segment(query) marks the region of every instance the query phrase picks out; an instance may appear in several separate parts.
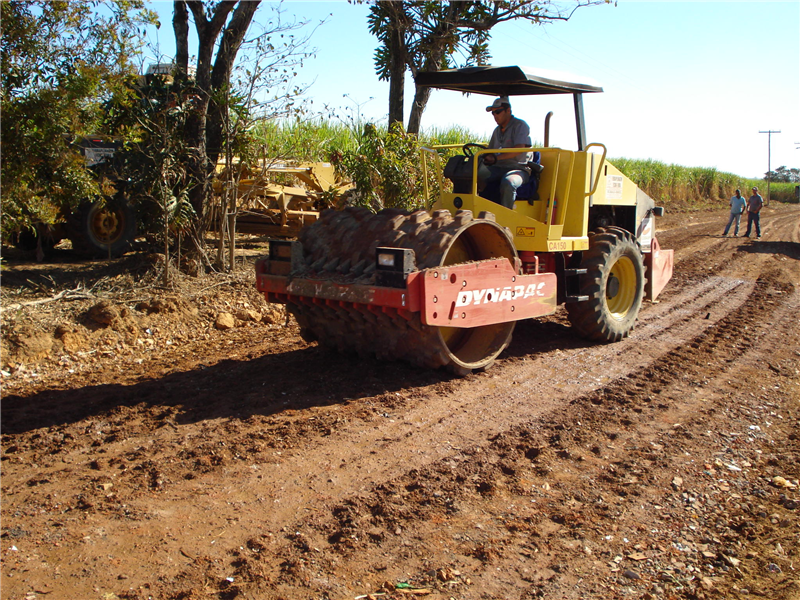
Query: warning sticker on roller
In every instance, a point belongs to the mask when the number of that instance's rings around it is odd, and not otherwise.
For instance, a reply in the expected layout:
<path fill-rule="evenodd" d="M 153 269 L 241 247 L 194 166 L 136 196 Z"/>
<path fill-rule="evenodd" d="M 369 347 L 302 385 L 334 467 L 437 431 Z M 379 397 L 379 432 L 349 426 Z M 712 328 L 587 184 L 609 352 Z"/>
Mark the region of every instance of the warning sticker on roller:
<path fill-rule="evenodd" d="M 531 227 L 516 227 L 516 237 L 535 237 L 535 228 Z"/>
<path fill-rule="evenodd" d="M 606 199 L 613 200 L 623 199 L 623 177 L 619 175 L 608 175 L 606 179 Z"/>

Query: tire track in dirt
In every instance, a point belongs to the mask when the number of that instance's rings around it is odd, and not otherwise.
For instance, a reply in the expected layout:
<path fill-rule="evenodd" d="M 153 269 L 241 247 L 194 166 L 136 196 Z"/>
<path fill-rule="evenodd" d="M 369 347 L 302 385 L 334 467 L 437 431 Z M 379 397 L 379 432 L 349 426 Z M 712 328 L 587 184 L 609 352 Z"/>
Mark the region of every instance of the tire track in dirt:
<path fill-rule="evenodd" d="M 767 270 L 773 256 L 752 252 L 748 276 L 741 276 L 737 261 L 714 258 L 721 241 L 697 237 L 685 250 L 703 252 L 700 266 L 679 262 L 680 278 L 666 289 L 661 303 L 647 307 L 633 336 L 617 345 L 586 347 L 556 323 L 527 323 L 519 327 L 515 351 L 492 370 L 457 382 L 426 379 L 413 390 L 360 397 L 327 406 L 308 407 L 269 418 L 229 419 L 208 413 L 200 427 L 187 428 L 175 419 L 180 409 L 168 406 L 166 418 L 156 418 L 159 407 L 131 408 L 152 415 L 155 443 L 148 444 L 144 427 L 139 438 L 129 441 L 132 463 L 146 468 L 141 471 L 157 488 L 126 501 L 115 522 L 108 521 L 104 502 L 86 505 L 59 520 L 80 519 L 82 532 L 93 538 L 93 555 L 104 556 L 126 552 L 139 564 L 153 567 L 134 574 L 119 588 L 147 584 L 175 598 L 206 581 L 221 596 L 234 590 L 222 582 L 231 574 L 258 589 L 260 572 L 278 585 L 324 591 L 339 563 L 348 564 L 340 551 L 316 559 L 320 572 L 311 577 L 302 562 L 315 547 L 341 549 L 355 533 L 354 550 L 363 542 L 389 544 L 398 537 L 398 556 L 386 561 L 386 573 L 396 563 L 416 564 L 407 555 L 415 545 L 405 546 L 391 524 L 410 530 L 421 519 L 450 515 L 460 501 L 466 517 L 481 519 L 476 499 L 491 499 L 498 489 L 514 487 L 514 465 L 497 464 L 519 456 L 505 449 L 507 439 L 531 438 L 524 447 L 564 461 L 578 442 L 564 434 L 573 422 L 592 416 L 579 410 L 607 411 L 590 421 L 599 431 L 645 426 L 650 415 L 689 409 L 675 396 L 676 406 L 661 408 L 644 393 L 657 397 L 702 379 L 702 361 L 714 361 L 711 342 L 729 344 L 725 335 L 741 336 L 750 305 L 762 308 L 759 317 L 783 314 L 771 304 L 784 282 L 768 278 L 753 284 L 753 270 Z M 180 479 L 198 469 L 193 452 L 208 457 L 225 446 L 233 453 L 250 443 L 259 445 L 285 428 L 289 439 L 285 447 L 267 446 L 252 464 L 231 460 L 213 464 L 194 479 Z M 478 568 L 498 553 L 483 535 L 480 548 L 476 540 L 461 540 L 461 549 Z M 137 548 L 120 548 L 114 538 L 135 529 L 141 540 Z M 797 238 L 796 213 L 773 226 Z M 72 465 L 65 466 L 90 487 L 104 483 Z M 374 511 L 389 525 L 364 529 Z M 64 462 L 85 461 L 91 449 L 79 449 Z M 162 489 L 157 487 L 161 472 L 174 479 Z M 443 495 L 435 497 L 431 481 L 437 481 Z M 56 508 L 58 500 L 48 499 L 42 506 Z M 656 384 L 636 376 L 647 371 Z M 177 589 L 166 581 L 180 575 Z M 350 420 L 334 426 L 340 413 Z M 158 495 L 158 511 L 148 510 Z M 81 546 L 80 537 L 63 543 Z M 521 517 L 518 532 L 529 527 Z M 426 502 L 439 511 L 427 512 Z M 102 525 L 103 535 L 91 533 Z M 590 449 L 584 464 L 593 461 Z"/>
<path fill-rule="evenodd" d="M 697 287 L 683 290 L 670 300 L 649 308 L 643 315 L 642 324 L 630 339 L 616 345 L 554 352 L 533 358 L 526 372 L 540 379 L 516 376 L 519 381 L 503 381 L 502 369 L 479 376 L 470 384 L 481 389 L 472 394 L 475 399 L 467 404 L 451 401 L 459 394 L 460 386 L 432 410 L 428 401 L 405 412 L 402 422 L 364 432 L 337 432 L 332 440 L 323 443 L 331 448 L 321 453 L 329 458 L 320 460 L 318 448 L 311 449 L 313 458 L 286 457 L 291 473 L 310 473 L 276 488 L 272 492 L 276 497 L 299 498 L 301 504 L 330 501 L 348 496 L 349 477 L 332 478 L 327 475 L 336 468 L 337 447 L 349 447 L 347 471 L 360 471 L 358 492 L 404 475 L 404 465 L 415 464 L 422 468 L 473 447 L 479 447 L 488 439 L 516 423 L 539 416 L 563 404 L 570 395 L 589 393 L 609 381 L 623 380 L 650 361 L 661 363 L 676 352 L 681 357 L 680 344 L 710 336 L 715 339 L 714 329 L 742 319 L 741 307 L 751 305 L 763 292 L 745 281 L 722 277 L 701 280 Z M 648 359 L 646 352 L 638 365 L 628 366 L 627 372 L 614 372 L 613 365 L 618 357 L 641 345 L 643 338 L 656 340 L 666 345 Z M 581 381 L 588 370 L 571 377 L 559 378 L 560 366 L 565 362 L 577 365 L 582 359 L 603 376 L 591 383 Z M 273 523 L 262 523 L 267 530 L 272 530 L 285 520 L 287 512 L 276 511 Z M 511 386 L 512 392 L 497 394 L 491 390 Z M 544 402 L 531 406 L 530 397 L 547 398 Z M 707 319 L 703 313 L 713 308 L 715 319 Z M 384 460 L 374 458 L 375 452 L 388 454 Z M 475 420 L 484 422 L 483 427 L 475 428 Z M 386 433 L 395 428 L 402 429 L 397 433 Z M 655 366 L 657 372 L 669 367 Z M 288 468 L 285 462 L 278 471 Z"/>
<path fill-rule="evenodd" d="M 610 401 L 628 403 L 649 402 L 677 379 L 695 379 L 716 376 L 726 371 L 733 359 L 729 357 L 716 359 L 710 373 L 708 369 L 712 362 L 698 360 L 698 356 L 707 359 L 720 346 L 731 347 L 730 339 L 742 340 L 730 349 L 737 352 L 744 352 L 753 345 L 753 337 L 743 336 L 747 328 L 763 322 L 776 312 L 781 315 L 794 314 L 798 306 L 796 294 L 790 307 L 770 311 L 775 293 L 788 293 L 789 289 L 777 289 L 768 277 L 754 284 L 723 277 L 713 277 L 701 282 L 696 288 L 684 291 L 677 300 L 651 308 L 635 335 L 651 335 L 649 331 L 643 333 L 648 327 L 664 330 L 659 325 L 663 318 L 671 313 L 678 313 L 686 321 L 690 321 L 700 313 L 712 309 L 722 315 L 699 331 L 694 338 L 682 338 L 691 341 L 687 348 L 678 346 L 649 367 L 626 378 L 620 378 L 608 386 L 574 401 L 578 404 L 589 402 L 595 406 Z M 347 539 L 347 527 L 336 535 L 337 539 Z M 340 506 L 332 514 L 345 515 L 351 514 Z M 402 476 L 408 479 L 419 479 L 419 474 L 415 474 Z M 438 462 L 448 462 L 452 458 L 445 457 Z M 725 261 L 724 267 L 728 267 L 732 261 Z M 493 464 L 491 471 L 496 472 Z M 421 515 L 414 515 L 415 520 Z"/>
<path fill-rule="evenodd" d="M 639 333 L 622 344 L 553 352 L 529 359 L 528 372 L 536 376 L 523 377 L 512 394 L 493 392 L 510 382 L 493 373 L 476 376 L 471 384 L 482 389 L 470 402 L 453 404 L 447 400 L 459 394 L 463 384 L 452 383 L 453 392 L 444 391 L 442 406 L 432 407 L 424 397 L 396 424 L 365 431 L 357 427 L 332 434 L 329 439 L 321 438 L 315 426 L 305 428 L 306 442 L 312 458 L 293 456 L 299 449 L 288 447 L 281 451 L 275 450 L 273 459 L 261 466 L 256 476 L 246 472 L 247 484 L 241 487 L 259 491 L 239 494 L 242 502 L 263 502 L 264 497 L 272 498 L 273 504 L 280 505 L 283 498 L 298 498 L 304 503 L 347 495 L 351 480 L 346 477 L 329 481 L 329 474 L 341 468 L 335 459 L 341 448 L 364 448 L 349 457 L 350 469 L 366 464 L 365 481 L 376 481 L 398 474 L 397 465 L 430 460 L 450 454 L 457 448 L 481 443 L 508 423 L 535 416 L 548 408 L 557 406 L 573 393 L 588 389 L 610 379 L 614 362 L 640 340 Z M 129 463 L 136 466 L 129 475 L 156 481 L 163 479 L 166 465 L 172 465 L 172 479 L 179 479 L 182 473 L 197 470 L 193 457 L 208 457 L 201 467 L 218 471 L 229 469 L 224 465 L 214 470 L 214 458 L 226 444 L 208 441 L 208 434 L 200 432 L 186 438 L 175 426 L 163 427 L 157 420 L 150 423 L 160 430 L 155 442 L 143 446 L 136 443 L 129 449 L 116 449 L 106 443 L 109 454 L 121 454 L 119 464 Z M 280 425 L 268 433 L 254 431 L 252 425 L 235 423 L 225 427 L 228 435 L 241 438 L 250 428 L 255 442 L 281 436 Z M 604 373 L 600 381 L 584 380 L 588 370 L 565 378 L 560 373 L 563 363 L 577 360 L 591 365 L 593 373 Z M 185 495 L 204 494 L 204 486 L 199 482 L 176 487 L 174 491 L 178 504 Z M 289 518 L 279 506 L 272 506 L 272 527 Z M 468 439 L 459 434 L 472 428 L 476 419 L 485 421 L 490 427 L 478 430 Z M 724 292 L 720 286 L 708 284 L 699 291 L 702 302 L 708 303 L 707 292 Z M 375 467 L 374 448 L 392 455 L 379 468 Z M 209 510 L 207 529 L 214 530 L 219 515 Z M 407 437 L 427 439 L 398 451 Z M 690 306 L 679 309 L 691 315 L 692 294 L 688 293 L 681 299 Z M 209 502 L 209 507 L 218 501 L 218 495 L 212 493 L 207 499 L 197 498 L 196 502 Z M 118 418 L 110 421 L 112 435 L 115 421 L 126 420 L 128 411 L 122 411 Z M 174 423 L 174 410 L 167 409 L 165 424 Z M 309 473 L 306 477 L 293 476 L 287 480 L 281 473 Z M 547 402 L 531 403 L 530 397 L 548 397 Z M 98 430 L 109 429 L 101 420 L 96 426 Z M 662 321 L 658 329 L 663 334 L 667 329 Z M 708 326 L 702 319 L 695 319 L 699 326 Z M 682 313 L 679 318 L 685 321 L 691 318 Z M 281 483 L 264 485 L 263 480 Z M 229 444 L 231 454 L 237 450 Z M 726 299 L 731 302 L 737 299 L 730 296 Z M 326 426 L 324 417 L 319 426 Z M 123 441 L 120 446 L 131 446 Z"/>
<path fill-rule="evenodd" d="M 603 477 L 603 465 L 591 455 L 602 453 L 598 446 L 587 448 L 593 439 L 582 439 L 581 429 L 598 429 L 618 446 L 624 446 L 624 439 L 646 440 L 674 429 L 673 423 L 683 423 L 683 429 L 701 414 L 700 406 L 684 404 L 677 397 L 675 407 L 656 401 L 688 386 L 707 384 L 744 362 L 760 332 L 745 337 L 748 326 L 769 331 L 769 320 L 783 319 L 800 309 L 800 295 L 788 285 L 780 284 L 766 274 L 744 303 L 686 345 L 670 352 L 654 366 L 571 401 L 565 413 L 515 425 L 489 439 L 482 447 L 469 448 L 381 482 L 334 505 L 328 514 L 315 513 L 290 525 L 283 540 L 269 539 L 269 553 L 238 551 L 239 564 L 248 567 L 236 573 L 258 589 L 260 580 L 247 577 L 249 572 L 270 573 L 272 586 L 296 587 L 317 580 L 316 593 L 331 591 L 331 573 L 341 569 L 336 563 L 315 558 L 315 554 L 341 556 L 344 563 L 367 545 L 381 546 L 390 555 L 377 570 L 386 572 L 394 562 L 412 563 L 424 579 L 425 561 L 404 556 L 403 541 L 392 542 L 393 538 L 413 537 L 419 522 L 447 521 L 476 498 L 490 498 L 506 490 L 529 497 L 536 494 L 519 489 L 520 463 L 531 462 L 529 479 L 550 480 L 557 463 L 581 462 L 581 479 Z M 469 564 L 480 593 L 462 593 L 461 598 L 484 597 L 493 591 L 511 598 L 497 579 L 497 572 L 512 568 L 517 558 L 502 559 L 515 533 L 535 529 L 522 518 L 505 531 L 493 529 L 490 541 L 478 531 L 473 540 L 467 539 L 457 554 L 459 566 Z M 551 501 L 548 510 L 550 516 L 536 515 L 537 537 L 547 537 L 547 521 L 563 522 L 570 507 L 562 505 L 560 513 Z M 463 530 L 475 529 L 467 523 L 480 515 L 473 510 L 457 518 Z M 733 354 L 720 355 L 716 350 L 722 345 L 727 347 L 731 338 L 741 340 L 732 347 Z M 624 470 L 627 456 L 618 450 L 610 458 Z M 770 304 L 777 290 L 790 296 L 786 302 Z M 247 548 L 264 548 L 265 539 L 252 538 Z M 636 471 L 640 481 L 650 476 L 647 468 Z M 291 568 L 277 570 L 274 555 Z M 359 589 L 339 589 L 335 592 L 357 594 Z M 623 498 L 625 485 L 623 476 L 618 485 Z M 568 597 L 563 588 L 548 590 Z M 334 587 L 349 585 L 340 579 Z M 539 589 L 542 582 L 537 582 L 531 590 Z M 454 561 L 440 558 L 440 564 Z"/>
<path fill-rule="evenodd" d="M 699 302 L 686 295 L 690 306 L 673 312 L 673 320 L 667 323 L 661 318 L 655 331 L 638 334 L 619 344 L 555 352 L 529 359 L 524 371 L 509 377 L 489 372 L 471 382 L 470 399 L 459 399 L 463 384 L 456 384 L 455 390 L 431 406 L 429 399 L 407 409 L 401 417 L 365 431 L 361 428 L 347 429 L 335 432 L 308 455 L 292 453 L 279 463 L 265 466 L 261 474 L 268 481 L 275 481 L 270 471 L 306 474 L 267 488 L 267 496 L 299 498 L 306 502 L 315 494 L 335 498 L 347 496 L 353 483 L 350 478 L 329 476 L 337 467 L 337 448 L 348 448 L 348 470 L 360 470 L 359 483 L 361 487 L 398 476 L 408 464 L 420 465 L 443 458 L 461 449 L 479 445 L 510 425 L 536 417 L 561 405 L 576 394 L 587 393 L 608 381 L 629 377 L 652 360 L 660 360 L 665 347 L 670 348 L 692 339 L 714 324 L 699 313 L 712 304 L 725 304 L 729 310 L 747 299 L 745 285 L 739 294 L 727 294 L 727 287 L 711 284 Z M 655 340 L 647 351 L 641 353 L 635 364 L 619 364 L 618 358 L 640 345 L 644 336 L 649 340 Z M 587 364 L 587 369 L 576 375 L 562 368 L 565 362 L 574 367 Z M 589 369 L 603 375 L 599 378 L 583 378 Z M 284 517 L 276 510 L 276 523 Z M 547 399 L 531 403 L 531 398 Z"/>

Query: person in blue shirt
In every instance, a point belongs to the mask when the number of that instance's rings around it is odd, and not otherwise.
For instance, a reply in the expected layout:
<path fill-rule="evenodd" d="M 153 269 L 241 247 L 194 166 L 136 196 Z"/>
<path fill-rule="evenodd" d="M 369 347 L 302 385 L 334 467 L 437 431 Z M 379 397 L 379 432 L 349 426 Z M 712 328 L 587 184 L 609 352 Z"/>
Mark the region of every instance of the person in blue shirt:
<path fill-rule="evenodd" d="M 526 166 L 530 158 L 530 153 L 525 152 L 520 153 L 507 153 L 487 154 L 483 156 L 484 164 L 489 170 L 490 174 L 486 181 L 487 186 L 499 183 L 500 193 L 500 199 L 498 203 L 513 210 L 516 197 L 517 188 L 529 181 L 530 173 Z M 486 112 L 491 112 L 497 125 L 492 134 L 489 144 L 489 149 L 520 148 L 529 148 L 532 144 L 530 134 L 530 129 L 526 122 L 513 116 L 508 96 L 503 96 L 495 99 L 492 105 L 486 107 Z"/>
<path fill-rule="evenodd" d="M 724 230 L 723 236 L 727 236 L 732 224 L 735 222 L 734 236 L 738 237 L 741 215 L 743 214 L 746 204 L 746 200 L 741 195 L 741 191 L 737 189 L 734 196 L 731 198 L 730 203 L 731 210 L 729 220 Z"/>
<path fill-rule="evenodd" d="M 747 201 L 748 215 L 747 229 L 744 237 L 750 237 L 752 225 L 755 224 L 755 227 L 757 239 L 761 239 L 760 222 L 760 211 L 763 206 L 763 199 L 758 192 L 758 187 L 752 187 L 752 195 Z"/>

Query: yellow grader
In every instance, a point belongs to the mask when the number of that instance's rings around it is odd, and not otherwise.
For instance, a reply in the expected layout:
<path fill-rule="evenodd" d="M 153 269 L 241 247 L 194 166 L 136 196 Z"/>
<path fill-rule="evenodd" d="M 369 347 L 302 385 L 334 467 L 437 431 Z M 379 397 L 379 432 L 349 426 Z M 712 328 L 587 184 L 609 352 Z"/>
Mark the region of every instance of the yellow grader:
<path fill-rule="evenodd" d="M 552 314 L 562 303 L 577 334 L 597 342 L 614 342 L 626 337 L 633 329 L 644 300 L 654 300 L 672 276 L 673 251 L 661 249 L 655 237 L 654 218 L 664 211 L 607 161 L 603 144 L 586 144 L 582 94 L 603 92 L 597 84 L 521 67 L 478 67 L 419 74 L 417 85 L 494 96 L 573 94 L 578 141 L 578 151 L 549 147 L 549 115 L 545 122 L 545 146 L 528 149 L 539 162 L 530 167 L 538 173 L 536 193 L 519 194 L 512 210 L 486 197 L 481 181 L 482 155 L 499 152 L 469 143 L 441 169 L 434 149 L 437 176 L 451 180 L 452 191 L 443 192 L 428 211 L 383 210 L 375 215 L 363 207 L 323 212 L 318 221 L 302 230 L 298 241 L 270 240 L 269 255 L 256 263 L 257 288 L 272 302 L 285 303 L 298 322 L 305 338 L 336 349 L 389 360 L 400 359 L 429 368 L 443 367 L 459 375 L 488 367 L 509 344 L 516 321 Z"/>
<path fill-rule="evenodd" d="M 313 163 L 303 162 L 295 163 L 274 161 L 263 161 L 257 173 L 247 172 L 236 184 L 235 208 L 237 213 L 236 232 L 286 238 L 296 237 L 302 228 L 318 220 L 321 206 L 350 189 L 353 185 L 340 181 L 332 164 L 323 162 Z M 224 178 L 227 171 L 225 163 L 221 162 L 217 167 L 218 175 L 213 184 L 214 193 L 220 197 L 233 186 Z M 279 184 L 273 181 L 277 175 L 295 179 L 298 185 Z"/>

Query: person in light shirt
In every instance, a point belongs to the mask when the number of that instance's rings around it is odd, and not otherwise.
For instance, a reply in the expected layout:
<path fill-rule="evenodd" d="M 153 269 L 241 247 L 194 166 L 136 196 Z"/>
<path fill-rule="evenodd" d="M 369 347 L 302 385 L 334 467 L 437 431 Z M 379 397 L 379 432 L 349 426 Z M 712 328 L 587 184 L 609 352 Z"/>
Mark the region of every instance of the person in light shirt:
<path fill-rule="evenodd" d="M 723 236 L 727 236 L 732 225 L 735 221 L 734 236 L 738 238 L 741 216 L 746 208 L 746 202 L 745 198 L 741 196 L 741 192 L 738 188 L 730 201 L 731 210 L 729 220 L 724 230 Z"/>

